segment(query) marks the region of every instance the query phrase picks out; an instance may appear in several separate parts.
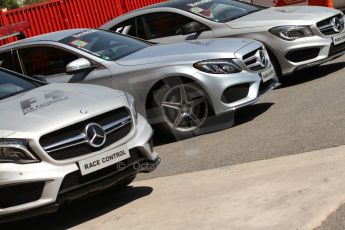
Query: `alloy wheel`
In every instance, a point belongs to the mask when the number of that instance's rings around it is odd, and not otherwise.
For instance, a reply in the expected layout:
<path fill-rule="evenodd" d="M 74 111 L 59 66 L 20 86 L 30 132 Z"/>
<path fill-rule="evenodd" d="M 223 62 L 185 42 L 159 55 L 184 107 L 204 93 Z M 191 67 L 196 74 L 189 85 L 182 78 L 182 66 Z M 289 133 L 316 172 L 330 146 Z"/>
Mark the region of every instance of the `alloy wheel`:
<path fill-rule="evenodd" d="M 161 108 L 164 121 L 173 129 L 182 132 L 189 132 L 194 130 L 198 128 L 203 125 L 208 115 L 208 103 L 203 91 L 196 87 L 192 85 L 186 84 L 183 84 L 172 87 L 164 96 L 161 104 Z"/>

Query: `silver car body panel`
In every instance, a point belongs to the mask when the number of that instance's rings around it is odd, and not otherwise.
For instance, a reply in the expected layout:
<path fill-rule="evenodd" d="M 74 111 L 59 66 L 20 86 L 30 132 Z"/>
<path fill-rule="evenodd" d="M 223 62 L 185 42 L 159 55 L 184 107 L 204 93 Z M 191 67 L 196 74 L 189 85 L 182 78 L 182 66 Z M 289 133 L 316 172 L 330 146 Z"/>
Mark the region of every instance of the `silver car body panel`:
<path fill-rule="evenodd" d="M 52 84 L 42 87 L 40 87 L 7 99 L 1 100 L 1 107 L 6 108 L 7 109 L 2 110 L 0 116 L 0 127 L 7 130 L 11 130 L 15 132 L 29 132 L 48 133 L 59 128 L 68 126 L 89 117 L 95 116 L 125 104 L 123 91 L 113 91 L 112 89 L 96 86 L 64 84 Z M 58 93 L 67 99 L 50 107 L 23 115 L 22 109 L 20 105 L 21 101 L 26 101 L 35 98 L 36 103 L 43 101 L 42 95 L 48 94 L 52 92 Z M 79 112 L 82 108 L 88 111 L 87 117 Z M 51 123 L 48 127 L 46 122 L 41 122 L 48 119 Z M 67 117 L 70 119 L 65 119 Z"/>
<path fill-rule="evenodd" d="M 238 29 L 250 27 L 272 27 L 284 25 L 311 25 L 315 24 L 324 18 L 328 18 L 334 16 L 336 12 L 340 13 L 336 10 L 324 7 L 305 7 L 288 6 L 284 7 L 273 7 L 253 13 L 226 23 L 230 28 L 234 28 Z"/>
<path fill-rule="evenodd" d="M 210 59 L 229 58 L 234 59 L 237 63 L 241 63 L 236 53 L 246 49 L 246 53 L 261 48 L 262 43 L 248 39 L 238 38 L 210 40 L 202 40 L 151 46 L 120 59 L 116 61 L 108 61 L 97 57 L 85 52 L 56 41 L 86 29 L 79 29 L 56 32 L 52 34 L 44 35 L 15 42 L 9 45 L 0 47 L 0 53 L 11 49 L 15 49 L 39 46 L 53 46 L 73 52 L 94 62 L 99 63 L 106 68 L 98 69 L 91 72 L 83 82 L 84 83 L 104 85 L 123 90 L 133 95 L 138 106 L 138 110 L 142 115 L 146 116 L 146 104 L 148 95 L 153 86 L 163 79 L 170 77 L 184 77 L 192 80 L 198 83 L 209 96 L 211 105 L 216 115 L 229 111 L 254 103 L 264 94 L 259 93 L 261 78 L 261 72 L 271 67 L 270 61 L 265 69 L 258 71 L 252 71 L 243 67 L 242 72 L 231 74 L 210 74 L 197 70 L 192 66 L 197 62 Z M 250 89 L 247 97 L 233 103 L 226 104 L 221 101 L 221 95 L 227 87 L 245 83 L 250 84 Z M 48 81 L 54 83 L 61 83 L 70 81 L 71 75 L 62 74 L 54 76 L 46 76 Z M 277 86 L 276 84 L 272 84 L 265 93 Z M 276 77 L 273 78 L 277 81 Z"/>
<path fill-rule="evenodd" d="M 118 24 L 132 18 L 142 15 L 161 12 L 169 12 L 179 14 L 190 18 L 201 23 L 211 29 L 212 33 L 210 31 L 202 32 L 199 38 L 205 38 L 205 36 L 212 34 L 209 38 L 240 37 L 257 40 L 263 43 L 276 57 L 280 65 L 284 75 L 292 74 L 295 70 L 319 64 L 343 55 L 343 51 L 334 55 L 329 55 L 331 47 L 333 43 L 332 36 L 327 36 L 321 33 L 317 27 L 316 23 L 331 17 L 341 14 L 343 13 L 338 10 L 325 7 L 313 6 L 297 6 L 275 7 L 265 9 L 239 18 L 225 23 L 212 21 L 192 13 L 179 9 L 171 7 L 166 7 L 164 3 L 143 8 L 123 15 L 112 20 L 100 27 L 107 30 L 114 27 Z M 278 26 L 289 26 L 291 25 L 310 26 L 315 36 L 302 38 L 291 41 L 287 41 L 279 38 L 270 33 L 269 30 Z M 320 48 L 319 56 L 300 62 L 292 62 L 285 57 L 292 50 L 315 47 Z M 187 39 L 191 36 L 183 35 L 164 37 L 150 40 L 150 41 L 162 43 L 171 42 L 179 42 Z M 345 29 L 341 32 L 345 33 Z"/>
<path fill-rule="evenodd" d="M 272 7 L 274 6 L 274 2 L 273 1 L 261 0 L 239 0 L 241 1 L 249 3 L 251 3 L 264 6 Z M 345 9 L 345 1 L 343 0 L 333 0 L 333 4 L 334 8 L 341 9 Z M 301 1 L 303 2 L 297 1 L 300 3 L 291 3 L 288 5 L 308 5 L 308 0 Z"/>

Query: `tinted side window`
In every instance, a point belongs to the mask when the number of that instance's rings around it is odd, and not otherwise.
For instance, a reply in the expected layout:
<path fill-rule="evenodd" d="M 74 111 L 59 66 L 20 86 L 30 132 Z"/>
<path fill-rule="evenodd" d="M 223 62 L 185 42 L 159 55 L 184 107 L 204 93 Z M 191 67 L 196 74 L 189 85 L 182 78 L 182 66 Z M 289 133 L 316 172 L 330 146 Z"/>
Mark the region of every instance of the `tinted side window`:
<path fill-rule="evenodd" d="M 134 19 L 130 19 L 118 24 L 115 26 L 109 29 L 110 30 L 119 33 L 136 37 L 137 36 L 136 32 L 135 19 L 133 18 Z"/>
<path fill-rule="evenodd" d="M 39 75 L 47 76 L 52 75 L 65 73 L 67 64 L 79 58 L 77 55 L 67 52 L 63 50 L 51 47 L 31 47 L 29 48 L 20 49 L 19 53 L 25 70 L 25 72 L 28 76 Z"/>
<path fill-rule="evenodd" d="M 0 53 L 0 67 L 11 70 L 16 72 L 20 72 L 21 73 L 19 61 L 18 59 L 15 51 L 6 51 L 8 52 Z"/>
<path fill-rule="evenodd" d="M 138 37 L 145 39 L 153 39 L 158 38 L 178 35 L 182 33 L 181 27 L 186 24 L 193 21 L 193 20 L 187 17 L 178 14 L 172 13 L 151 13 L 153 14 L 148 14 L 138 18 Z M 139 31 L 139 27 L 143 27 L 140 35 Z"/>

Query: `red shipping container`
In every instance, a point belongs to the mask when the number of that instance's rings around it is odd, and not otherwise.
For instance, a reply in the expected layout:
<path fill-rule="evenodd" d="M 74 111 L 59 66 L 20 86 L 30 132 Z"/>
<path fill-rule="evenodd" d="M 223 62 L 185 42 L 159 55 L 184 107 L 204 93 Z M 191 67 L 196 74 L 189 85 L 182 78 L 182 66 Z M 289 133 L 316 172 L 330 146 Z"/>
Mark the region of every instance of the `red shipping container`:
<path fill-rule="evenodd" d="M 124 13 L 149 5 L 165 1 L 166 0 L 86 0 L 51 0 L 51 1 L 17 9 L 0 13 L 0 22 L 2 27 L 25 21 L 30 23 L 31 28 L 24 31 L 24 34 L 29 37 L 55 31 L 73 28 L 97 28 L 108 21 Z M 10 38 L 2 41 L 2 43 L 14 42 L 15 38 Z M 2 33 L 0 36 L 5 36 Z"/>

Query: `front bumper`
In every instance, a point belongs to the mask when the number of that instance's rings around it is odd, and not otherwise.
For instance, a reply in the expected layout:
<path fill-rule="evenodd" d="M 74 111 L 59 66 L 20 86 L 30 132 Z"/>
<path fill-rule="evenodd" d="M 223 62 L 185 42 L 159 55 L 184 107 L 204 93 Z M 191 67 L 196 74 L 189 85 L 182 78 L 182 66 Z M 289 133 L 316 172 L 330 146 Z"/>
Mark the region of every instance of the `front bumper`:
<path fill-rule="evenodd" d="M 2 164 L 0 171 L 0 193 L 6 191 L 7 197 L 2 196 L 3 202 L 0 199 L 0 223 L 32 216 L 43 213 L 46 211 L 50 212 L 55 210 L 63 203 L 70 200 L 76 199 L 97 191 L 105 189 L 118 183 L 125 178 L 131 175 L 142 172 L 149 172 L 155 169 L 160 162 L 158 154 L 153 152 L 152 143 L 152 136 L 153 132 L 151 128 L 143 117 L 139 115 L 135 132 L 131 139 L 126 143 L 130 151 L 131 157 L 126 160 L 82 177 L 76 162 L 61 164 L 54 164 L 50 162 L 42 162 L 34 164 L 21 165 L 15 164 Z M 28 202 L 19 203 L 14 199 L 15 206 L 5 201 L 15 195 L 9 190 L 4 188 L 16 188 L 17 185 L 21 186 L 43 183 L 42 189 L 38 185 L 35 189 L 40 193 L 37 199 L 21 199 Z M 117 143 L 110 147 L 107 152 L 111 153 L 112 149 L 117 148 Z"/>
<path fill-rule="evenodd" d="M 160 163 L 160 158 L 158 158 L 154 161 L 144 161 L 140 163 L 141 170 L 137 170 L 135 166 L 133 165 L 121 171 L 112 173 L 106 177 L 92 183 L 86 185 L 76 190 L 70 192 L 64 193 L 59 194 L 55 202 L 48 205 L 40 206 L 40 207 L 24 211 L 18 213 L 5 215 L 0 217 L 0 223 L 6 223 L 37 216 L 56 212 L 60 206 L 64 204 L 80 198 L 92 195 L 96 193 L 117 185 L 121 180 L 125 179 L 130 175 L 136 174 L 142 172 L 149 172 L 155 169 Z"/>
<path fill-rule="evenodd" d="M 316 27 L 312 27 L 313 32 L 315 35 L 311 37 L 302 38 L 292 41 L 286 41 L 278 38 L 273 35 L 268 33 L 268 38 L 269 44 L 265 44 L 274 54 L 280 64 L 282 71 L 282 75 L 288 75 L 293 73 L 296 71 L 310 67 L 322 64 L 329 61 L 339 57 L 345 54 L 345 43 L 340 44 L 335 46 L 333 43 L 332 36 L 326 36 L 321 33 Z M 341 32 L 344 33 L 345 31 Z"/>
<path fill-rule="evenodd" d="M 301 65 L 297 67 L 296 67 L 294 71 L 298 71 L 304 69 L 319 65 L 323 64 L 324 63 L 328 62 L 337 58 L 344 55 L 345 53 L 345 47 L 344 50 L 342 50 L 324 59 L 319 60 Z"/>
<path fill-rule="evenodd" d="M 275 88 L 281 86 L 276 76 L 270 80 L 264 83 L 260 74 L 260 72 L 251 72 L 244 70 L 242 72 L 233 74 L 229 74 L 213 75 L 201 72 L 195 73 L 196 78 L 203 87 L 209 96 L 209 100 L 213 107 L 214 111 L 216 115 L 220 115 L 255 103 L 264 95 L 268 92 Z M 224 97 L 225 94 L 229 94 L 229 95 L 234 97 L 235 99 L 231 101 L 231 99 L 225 100 Z M 271 68 L 270 64 L 267 68 Z M 230 90 L 235 89 L 232 91 Z"/>

